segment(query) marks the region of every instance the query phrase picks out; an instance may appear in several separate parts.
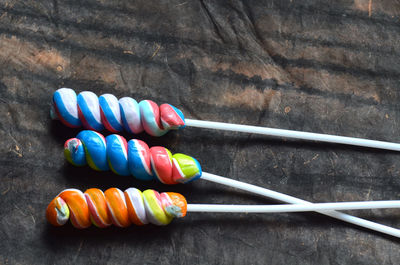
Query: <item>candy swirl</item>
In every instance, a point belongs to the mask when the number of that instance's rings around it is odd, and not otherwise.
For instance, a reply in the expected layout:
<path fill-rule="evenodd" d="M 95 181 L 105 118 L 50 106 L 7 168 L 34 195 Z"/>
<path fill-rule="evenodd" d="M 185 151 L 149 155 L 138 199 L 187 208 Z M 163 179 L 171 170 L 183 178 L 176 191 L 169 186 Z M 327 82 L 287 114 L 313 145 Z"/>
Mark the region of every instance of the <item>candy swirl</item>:
<path fill-rule="evenodd" d="M 87 190 L 83 194 L 80 190 L 74 189 L 66 189 L 56 196 L 49 204 L 46 211 L 46 218 L 53 226 L 62 226 L 70 219 L 73 226 L 80 229 L 89 227 L 93 223 L 96 227 L 104 228 L 113 224 L 119 227 L 127 227 L 132 224 L 139 225 L 144 225 L 150 223 L 161 226 L 169 224 L 174 217 L 185 217 L 187 209 L 187 202 L 182 194 L 170 192 L 159 193 L 154 190 L 145 190 L 143 193 L 139 190 L 135 188 L 130 188 L 123 192 L 116 188 L 110 188 L 103 193 L 100 189 L 92 188 Z"/>
<path fill-rule="evenodd" d="M 199 162 L 192 157 L 182 154 L 173 154 L 166 148 L 157 146 L 149 148 L 147 144 L 141 140 L 133 139 L 128 142 L 120 135 L 113 134 L 106 137 L 97 132 L 88 130 L 83 130 L 75 137 L 66 141 L 64 147 L 64 154 L 67 160 L 74 165 L 79 166 L 83 166 L 87 164 L 92 168 L 99 171 L 105 171 L 111 169 L 114 173 L 125 176 L 132 175 L 138 179 L 143 180 L 150 180 L 156 178 L 164 184 L 169 184 L 186 183 L 201 177 L 202 172 Z"/>
<path fill-rule="evenodd" d="M 82 92 L 77 96 L 73 89 L 66 88 L 59 88 L 53 95 L 53 103 L 51 113 L 52 119 L 58 119 L 68 127 L 77 128 L 83 126 L 87 129 L 100 131 L 105 128 L 113 133 L 120 132 L 124 129 L 130 133 L 136 134 L 140 133 L 144 130 L 149 134 L 153 136 L 162 136 L 170 130 L 183 128 L 185 124 L 183 113 L 175 107 L 169 104 L 163 104 L 159 106 L 154 102 L 150 100 L 143 100 L 138 103 L 135 99 L 128 97 L 124 97 L 118 100 L 114 95 L 108 94 L 104 94 L 99 97 L 92 92 L 86 91 Z"/>

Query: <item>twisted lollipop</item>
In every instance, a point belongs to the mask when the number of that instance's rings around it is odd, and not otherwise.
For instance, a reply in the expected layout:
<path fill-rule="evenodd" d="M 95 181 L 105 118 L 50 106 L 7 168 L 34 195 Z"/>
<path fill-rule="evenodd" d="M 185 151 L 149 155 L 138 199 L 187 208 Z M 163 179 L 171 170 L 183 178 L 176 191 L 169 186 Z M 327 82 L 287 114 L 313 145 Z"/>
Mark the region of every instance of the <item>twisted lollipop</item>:
<path fill-rule="evenodd" d="M 397 151 L 400 151 L 400 144 L 380 141 L 349 137 L 288 130 L 254 126 L 188 119 L 185 120 L 183 114 L 180 110 L 169 104 L 163 104 L 159 106 L 151 100 L 144 100 L 139 103 L 131 97 L 124 97 L 118 100 L 116 97 L 110 94 L 105 94 L 98 97 L 92 92 L 86 91 L 82 92 L 77 96 L 73 90 L 68 88 L 61 88 L 56 91 L 53 96 L 53 104 L 51 114 L 52 118 L 61 120 L 67 126 L 76 128 L 83 126 L 88 129 L 99 131 L 105 128 L 114 133 L 122 131 L 124 129 L 130 133 L 139 133 L 144 130 L 149 134 L 153 136 L 162 136 L 171 129 L 178 129 L 188 126 L 203 128 L 261 134 L 265 135 L 307 140 L 344 144 Z"/>
<path fill-rule="evenodd" d="M 322 203 L 307 205 L 230 205 L 208 204 L 187 204 L 185 197 L 178 193 L 169 192 L 159 193 L 154 190 L 145 190 L 143 193 L 139 190 L 135 188 L 130 188 L 123 192 L 116 188 L 110 188 L 103 193 L 100 189 L 92 188 L 87 190 L 83 194 L 80 190 L 74 189 L 66 189 L 59 194 L 51 201 L 46 210 L 46 218 L 53 226 L 62 226 L 70 219 L 73 226 L 80 229 L 87 228 L 93 224 L 100 228 L 105 228 L 113 224 L 119 227 L 127 227 L 132 224 L 139 225 L 144 225 L 150 223 L 157 225 L 166 225 L 170 223 L 174 217 L 185 217 L 187 212 L 229 212 L 233 213 L 238 212 L 265 213 L 310 211 L 339 209 L 346 210 L 381 208 L 400 208 L 400 201 L 379 201 L 328 203 Z"/>
<path fill-rule="evenodd" d="M 397 237 L 400 237 L 400 230 L 343 213 L 335 211 L 331 208 L 322 209 L 307 201 L 288 195 L 253 185 L 220 176 L 202 171 L 199 163 L 194 158 L 181 154 L 176 154 L 172 156 L 170 151 L 162 147 L 154 147 L 150 148 L 143 142 L 139 140 L 131 140 L 127 143 L 123 137 L 118 135 L 110 135 L 105 138 L 99 133 L 92 131 L 83 131 L 78 134 L 77 138 L 73 138 L 65 142 L 64 153 L 68 161 L 73 164 L 81 166 L 87 164 L 95 170 L 108 170 L 109 168 L 118 174 L 127 175 L 131 174 L 140 179 L 147 180 L 155 177 L 164 183 L 168 184 L 185 183 L 197 179 L 201 179 L 217 183 L 239 189 L 287 203 L 305 207 L 301 209 L 314 210 L 322 214 L 350 223 Z M 194 211 L 195 207 L 190 209 Z M 365 206 L 366 204 L 360 203 Z"/>
<path fill-rule="evenodd" d="M 53 119 L 59 119 L 67 126 L 75 128 L 83 126 L 88 129 L 99 131 L 105 128 L 112 132 L 121 132 L 124 128 L 127 132 L 136 134 L 140 133 L 144 130 L 149 134 L 153 136 L 162 136 L 171 129 L 178 129 L 185 126 L 184 116 L 180 110 L 169 104 L 163 104 L 159 106 L 154 102 L 150 100 L 144 100 L 139 103 L 134 99 L 129 97 L 124 97 L 119 100 L 113 95 L 109 94 L 105 94 L 99 97 L 92 92 L 86 91 L 82 92 L 77 96 L 73 90 L 68 88 L 61 88 L 56 91 L 53 96 L 53 108 L 51 112 Z"/>
<path fill-rule="evenodd" d="M 77 135 L 77 138 L 73 138 L 66 141 L 64 147 L 64 154 L 68 161 L 74 165 L 81 166 L 88 164 L 92 168 L 99 171 L 105 171 L 110 169 L 117 174 L 126 176 L 131 174 L 135 177 L 141 180 L 149 180 L 156 178 L 164 184 L 170 184 L 185 183 L 201 177 L 202 173 L 200 165 L 197 160 L 189 156 L 182 154 L 176 154 L 172 155 L 170 151 L 163 147 L 155 147 L 149 148 L 147 144 L 141 140 L 133 139 L 127 142 L 124 137 L 114 134 L 106 137 L 94 131 L 84 130 Z"/>
<path fill-rule="evenodd" d="M 66 189 L 56 196 L 49 204 L 46 211 L 46 218 L 53 226 L 62 226 L 70 219 L 74 227 L 82 229 L 89 227 L 92 223 L 98 227 L 102 228 L 107 227 L 113 224 L 119 227 L 126 227 L 132 224 L 138 225 L 142 225 L 150 223 L 157 225 L 166 225 L 170 223 L 174 217 L 185 217 L 187 205 L 185 198 L 181 194 L 169 192 L 159 193 L 154 190 L 145 190 L 143 193 L 139 190 L 135 188 L 130 188 L 123 192 L 116 188 L 110 188 L 103 193 L 100 189 L 93 188 L 86 190 L 84 194 L 80 190 L 74 189 Z"/>

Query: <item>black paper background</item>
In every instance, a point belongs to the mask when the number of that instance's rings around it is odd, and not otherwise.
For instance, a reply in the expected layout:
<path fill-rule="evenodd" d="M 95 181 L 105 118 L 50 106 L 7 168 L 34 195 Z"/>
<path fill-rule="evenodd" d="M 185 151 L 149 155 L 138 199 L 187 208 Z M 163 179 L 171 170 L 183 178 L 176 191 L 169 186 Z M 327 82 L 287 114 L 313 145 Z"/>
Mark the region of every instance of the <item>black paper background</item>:
<path fill-rule="evenodd" d="M 139 182 L 130 177 L 121 177 L 108 172 L 99 173 L 87 168 L 75 168 L 65 162 L 62 152 L 63 142 L 79 132 L 50 119 L 49 112 L 52 93 L 59 87 L 73 87 L 77 92 L 89 90 L 99 95 L 105 93 L 170 103 L 180 108 L 188 118 L 275 127 L 399 142 L 400 57 L 399 48 L 400 26 L 400 5 L 398 1 L 356 0 L 352 1 L 105 1 L 0 1 L 0 264 L 345 264 L 399 264 L 399 240 L 363 229 L 313 213 L 295 214 L 211 214 L 193 213 L 165 227 L 156 226 L 77 230 L 69 224 L 61 228 L 50 227 L 45 220 L 45 209 L 54 196 L 66 188 L 127 188 L 133 186 L 141 189 L 154 188 L 160 191 L 177 191 L 185 195 L 190 203 L 267 204 L 276 202 L 201 180 L 187 185 L 164 186 L 155 182 Z M 399 155 L 393 152 L 225 132 L 187 128 L 160 138 L 138 135 L 151 146 L 162 145 L 174 152 L 186 153 L 197 158 L 205 171 L 266 187 L 315 202 L 398 199 L 400 195 Z M 352 211 L 358 216 L 400 228 L 399 210 Z"/>

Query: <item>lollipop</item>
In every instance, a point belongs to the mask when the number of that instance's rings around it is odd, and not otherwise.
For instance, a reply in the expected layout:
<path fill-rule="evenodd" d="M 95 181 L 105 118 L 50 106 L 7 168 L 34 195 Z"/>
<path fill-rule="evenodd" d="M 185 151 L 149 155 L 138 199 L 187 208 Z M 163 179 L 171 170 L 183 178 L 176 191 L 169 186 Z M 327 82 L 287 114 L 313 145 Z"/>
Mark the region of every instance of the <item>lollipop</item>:
<path fill-rule="evenodd" d="M 235 213 L 239 212 L 254 213 L 266 213 L 335 210 L 347 210 L 381 208 L 400 208 L 400 201 L 381 201 L 326 203 L 321 203 L 306 205 L 229 205 L 207 204 L 187 204 L 186 199 L 181 194 L 170 192 L 159 193 L 154 190 L 145 190 L 143 193 L 139 190 L 135 188 L 130 188 L 123 192 L 116 188 L 110 188 L 103 193 L 100 189 L 92 188 L 87 190 L 83 194 L 80 190 L 74 189 L 66 189 L 56 196 L 49 204 L 46 211 L 46 218 L 53 226 L 62 226 L 70 219 L 73 226 L 80 229 L 87 228 L 93 224 L 100 228 L 105 228 L 113 224 L 119 227 L 127 227 L 132 224 L 139 225 L 144 225 L 150 223 L 163 226 L 168 224 L 172 221 L 174 217 L 185 217 L 187 212 L 228 212 Z"/>
<path fill-rule="evenodd" d="M 253 185 L 220 176 L 202 171 L 201 167 L 197 160 L 189 156 L 182 154 L 176 154 L 172 155 L 170 151 L 163 147 L 154 147 L 150 148 L 142 141 L 133 139 L 128 142 L 121 136 L 117 135 L 110 135 L 105 138 L 99 133 L 92 131 L 86 130 L 79 133 L 76 138 L 68 139 L 65 144 L 64 154 L 69 162 L 78 166 L 82 166 L 87 164 L 95 170 L 111 170 L 120 175 L 132 175 L 137 178 L 143 180 L 149 180 L 155 178 L 166 184 L 186 183 L 197 179 L 201 179 L 217 183 L 239 189 L 287 203 L 294 204 L 311 204 L 311 203 L 291 196 Z M 389 227 L 336 211 L 331 211 L 315 210 L 319 213 L 360 226 L 377 231 L 395 236 L 400 237 L 400 230 Z"/>
<path fill-rule="evenodd" d="M 153 136 L 162 136 L 171 129 L 179 129 L 185 126 L 184 116 L 180 110 L 169 104 L 164 104 L 159 106 L 154 102 L 150 100 L 144 100 L 139 103 L 131 97 L 125 97 L 118 100 L 114 95 L 109 94 L 105 94 L 99 97 L 92 92 L 86 91 L 82 92 L 77 96 L 73 90 L 68 88 L 61 88 L 56 91 L 53 96 L 53 107 L 51 112 L 52 118 L 61 120 L 66 126 L 76 128 L 83 126 L 88 129 L 99 131 L 106 129 L 112 132 L 120 132 L 125 129 L 127 132 L 136 134 L 140 133 L 144 130 L 149 134 Z"/>
<path fill-rule="evenodd" d="M 103 193 L 100 189 L 93 188 L 86 190 L 84 194 L 80 190 L 74 189 L 66 189 L 56 196 L 50 203 L 46 211 L 46 218 L 52 225 L 57 226 L 63 225 L 70 219 L 74 227 L 82 229 L 89 227 L 92 223 L 98 227 L 102 228 L 107 227 L 113 224 L 119 227 L 126 227 L 132 224 L 143 225 L 150 223 L 157 225 L 166 225 L 170 223 L 174 217 L 182 217 L 186 215 L 186 208 L 187 204 L 185 199 L 181 194 L 168 192 L 160 193 L 154 190 L 145 190 L 143 193 L 139 190 L 135 188 L 130 188 L 123 192 L 116 188 L 110 188 Z"/>
<path fill-rule="evenodd" d="M 189 119 L 185 119 L 183 113 L 175 107 L 169 104 L 163 104 L 159 106 L 151 100 L 144 100 L 138 103 L 133 98 L 125 97 L 118 100 L 116 97 L 110 94 L 105 94 L 98 97 L 92 92 L 86 91 L 82 92 L 77 96 L 73 90 L 68 88 L 61 88 L 56 91 L 53 96 L 53 104 L 51 114 L 53 119 L 59 119 L 67 126 L 75 128 L 83 126 L 88 129 L 100 131 L 105 128 L 113 133 L 120 132 L 124 129 L 130 133 L 138 134 L 144 130 L 149 134 L 153 136 L 162 136 L 170 130 L 182 128 L 186 126 L 193 127 L 250 133 L 289 138 L 344 144 L 397 151 L 400 151 L 400 144 L 380 141 L 349 137 L 288 130 L 272 128 L 207 121 Z"/>
<path fill-rule="evenodd" d="M 202 175 L 201 167 L 197 160 L 189 156 L 182 154 L 176 154 L 172 155 L 170 151 L 163 147 L 155 147 L 149 148 L 146 143 L 140 140 L 134 139 L 127 142 L 124 137 L 115 134 L 105 137 L 96 131 L 84 130 L 79 133 L 76 138 L 68 139 L 64 146 L 64 152 L 65 156 L 69 162 L 77 166 L 82 166 L 88 164 L 92 168 L 99 171 L 105 171 L 110 169 L 117 174 L 122 175 L 132 175 L 141 180 L 149 180 L 156 178 L 164 184 L 170 184 L 185 183 L 198 178 Z"/>

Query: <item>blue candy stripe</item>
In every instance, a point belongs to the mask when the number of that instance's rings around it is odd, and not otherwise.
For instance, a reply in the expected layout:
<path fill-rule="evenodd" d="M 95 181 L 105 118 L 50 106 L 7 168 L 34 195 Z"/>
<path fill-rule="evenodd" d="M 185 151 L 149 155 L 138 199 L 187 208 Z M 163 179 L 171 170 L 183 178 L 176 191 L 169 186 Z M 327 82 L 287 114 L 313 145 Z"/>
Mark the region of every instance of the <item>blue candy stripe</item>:
<path fill-rule="evenodd" d="M 140 145 L 137 141 L 131 140 L 128 143 L 128 161 L 129 169 L 132 175 L 137 178 L 143 180 L 151 180 L 154 178 L 152 173 L 146 168 L 146 163 L 140 151 L 141 150 Z"/>
<path fill-rule="evenodd" d="M 104 129 L 104 127 L 101 123 L 97 122 L 97 121 L 87 104 L 85 97 L 80 94 L 79 94 L 77 98 L 77 100 L 78 106 L 83 115 L 85 120 L 87 123 L 91 128 L 92 129 L 99 131 Z"/>
<path fill-rule="evenodd" d="M 128 164 L 128 159 L 126 147 L 124 141 L 121 136 L 117 135 L 113 134 L 115 135 L 110 135 L 106 137 L 107 151 L 107 157 L 109 165 L 112 171 L 120 175 L 126 176 L 130 175 Z"/>
<path fill-rule="evenodd" d="M 128 132 L 132 134 L 134 134 L 134 133 L 131 129 L 125 115 L 124 109 L 121 107 L 120 106 L 121 116 L 123 123 L 124 129 Z"/>
<path fill-rule="evenodd" d="M 63 98 L 61 94 L 57 92 L 55 92 L 53 97 L 54 107 L 58 113 L 57 113 L 60 119 L 61 118 L 72 127 L 78 127 L 82 126 L 82 124 L 78 117 L 76 117 L 69 112 L 65 106 Z M 75 95 L 76 96 L 75 92 L 73 91 L 72 91 Z"/>
<path fill-rule="evenodd" d="M 106 97 L 100 96 L 99 98 L 99 102 L 101 110 L 102 110 L 105 117 L 108 123 L 114 130 L 114 131 L 118 132 L 123 130 L 123 128 L 121 124 L 117 119 L 111 107 L 110 107 Z"/>
<path fill-rule="evenodd" d="M 100 134 L 94 131 L 85 130 L 81 132 L 76 137 L 81 140 L 85 149 L 86 153 L 86 159 L 89 165 L 96 170 L 105 171 L 109 169 L 106 153 L 106 143 L 104 137 Z"/>
<path fill-rule="evenodd" d="M 122 98 L 124 99 L 120 99 L 119 106 L 120 104 L 120 109 L 121 117 L 123 124 L 125 130 L 131 133 L 135 134 L 139 133 L 143 131 L 143 128 L 141 122 L 141 117 L 139 105 L 135 99 L 131 98 Z M 129 117 L 129 121 L 128 122 L 128 117 L 126 113 L 125 112 L 125 108 L 130 108 L 133 113 L 129 114 L 135 117 Z M 126 103 L 127 99 L 131 103 Z M 130 122 L 136 123 L 137 124 L 130 124 Z M 121 103 L 121 100 L 124 100 L 124 103 Z"/>
<path fill-rule="evenodd" d="M 175 107 L 175 106 L 169 104 L 167 105 L 171 106 L 174 110 L 179 116 L 183 122 L 185 124 L 185 119 L 183 114 L 182 111 Z M 184 125 L 181 127 L 179 128 L 183 128 L 187 125 Z"/>

